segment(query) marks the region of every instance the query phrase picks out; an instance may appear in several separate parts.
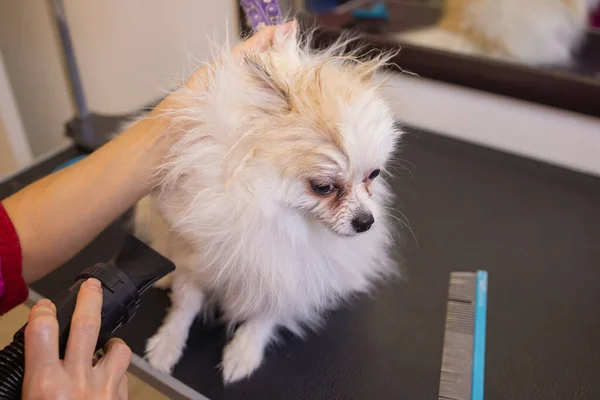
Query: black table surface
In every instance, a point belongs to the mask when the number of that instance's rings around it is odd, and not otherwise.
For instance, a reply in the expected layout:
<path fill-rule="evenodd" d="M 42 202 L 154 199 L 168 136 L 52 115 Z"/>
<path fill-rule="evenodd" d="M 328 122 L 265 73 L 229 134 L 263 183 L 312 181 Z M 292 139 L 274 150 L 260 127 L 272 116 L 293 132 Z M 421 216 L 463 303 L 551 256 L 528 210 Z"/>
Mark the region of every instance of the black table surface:
<path fill-rule="evenodd" d="M 332 313 L 324 330 L 309 335 L 304 341 L 284 335 L 284 343 L 270 350 L 262 367 L 248 380 L 223 388 L 217 367 L 225 340 L 223 329 L 194 323 L 183 359 L 176 367 L 173 376 L 211 399 L 437 399 L 449 272 L 489 270 L 488 326 L 485 393 L 488 400 L 511 399 L 600 399 L 600 313 L 596 310 L 600 300 L 600 183 L 598 179 L 427 133 L 408 134 L 398 157 L 400 167 L 392 181 L 397 197 L 396 208 L 408 217 L 419 245 L 403 227 L 397 251 L 405 278 L 385 283 L 369 297 L 358 298 L 342 309 Z M 118 223 L 114 225 L 65 266 L 33 285 L 33 289 L 48 297 L 67 287 L 78 271 L 95 262 L 109 258 L 125 237 Z M 169 302 L 166 293 L 152 288 L 144 296 L 136 318 L 118 332 L 140 356 L 147 338 L 158 328 Z M 71 149 L 37 168 L 0 186 L 0 198 L 10 194 L 15 188 L 78 152 Z"/>

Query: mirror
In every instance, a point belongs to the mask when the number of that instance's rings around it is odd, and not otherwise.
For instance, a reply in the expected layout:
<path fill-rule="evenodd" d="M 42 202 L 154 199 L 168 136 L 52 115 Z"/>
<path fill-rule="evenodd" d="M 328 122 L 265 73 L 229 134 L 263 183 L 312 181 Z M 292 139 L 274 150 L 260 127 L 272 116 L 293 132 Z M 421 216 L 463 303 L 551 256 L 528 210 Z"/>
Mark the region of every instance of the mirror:
<path fill-rule="evenodd" d="M 378 35 L 401 44 L 405 43 L 457 53 L 473 57 L 481 57 L 538 68 L 558 70 L 600 80 L 600 6 L 600 0 L 390 0 L 386 1 L 338 1 L 336 8 L 323 13 L 316 9 L 310 11 L 318 15 L 319 23 L 326 25 L 349 26 L 365 32 Z M 334 2 L 307 1 L 309 9 L 317 4 Z"/>

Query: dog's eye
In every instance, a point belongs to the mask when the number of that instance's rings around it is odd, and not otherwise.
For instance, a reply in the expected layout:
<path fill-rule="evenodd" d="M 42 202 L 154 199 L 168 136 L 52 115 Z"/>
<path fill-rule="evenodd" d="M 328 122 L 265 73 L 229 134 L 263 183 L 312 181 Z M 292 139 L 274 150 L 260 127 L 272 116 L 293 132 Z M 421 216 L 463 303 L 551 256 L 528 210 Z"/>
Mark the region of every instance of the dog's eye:
<path fill-rule="evenodd" d="M 374 180 L 380 173 L 380 169 L 376 169 L 372 171 L 368 178 L 370 180 Z"/>
<path fill-rule="evenodd" d="M 322 196 L 330 194 L 335 191 L 335 186 L 331 184 L 323 184 L 314 182 L 310 182 L 311 190 L 312 188 L 313 192 L 317 194 Z"/>

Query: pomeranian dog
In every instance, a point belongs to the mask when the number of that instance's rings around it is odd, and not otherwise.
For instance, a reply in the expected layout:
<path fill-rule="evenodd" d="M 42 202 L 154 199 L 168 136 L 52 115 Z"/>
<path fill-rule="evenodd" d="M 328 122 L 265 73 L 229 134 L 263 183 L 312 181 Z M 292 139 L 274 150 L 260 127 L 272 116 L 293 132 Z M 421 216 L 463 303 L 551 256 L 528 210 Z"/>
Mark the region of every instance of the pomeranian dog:
<path fill-rule="evenodd" d="M 445 50 L 515 61 L 531 65 L 553 64 L 564 65 L 570 62 L 574 51 L 578 49 L 586 31 L 590 12 L 598 6 L 600 0 L 446 0 L 442 19 L 435 27 L 402 33 L 395 37 L 401 41 Z"/>
<path fill-rule="evenodd" d="M 207 75 L 204 92 L 191 93 L 189 107 L 173 116 L 174 126 L 184 126 L 185 134 L 179 135 L 159 171 L 162 181 L 156 193 L 139 202 L 134 223 L 137 234 L 177 265 L 170 280 L 172 306 L 160 330 L 147 342 L 146 358 L 154 368 L 168 373 L 181 357 L 193 320 L 211 305 L 217 305 L 232 335 L 223 352 L 221 367 L 225 384 L 249 377 L 262 363 L 266 347 L 273 342 L 280 327 L 302 336 L 303 330 L 319 327 L 324 313 L 354 295 L 368 291 L 376 280 L 396 272 L 389 252 L 393 239 L 387 208 L 393 194 L 383 178 L 387 163 L 400 136 L 390 109 L 381 96 L 382 81 L 374 80 L 372 75 L 388 62 L 386 54 L 362 60 L 357 52 L 346 54 L 348 40 L 341 40 L 326 50 L 309 49 L 310 39 L 294 30 L 288 34 L 277 32 L 273 45 L 263 53 L 245 53 L 240 60 L 224 54 Z"/>

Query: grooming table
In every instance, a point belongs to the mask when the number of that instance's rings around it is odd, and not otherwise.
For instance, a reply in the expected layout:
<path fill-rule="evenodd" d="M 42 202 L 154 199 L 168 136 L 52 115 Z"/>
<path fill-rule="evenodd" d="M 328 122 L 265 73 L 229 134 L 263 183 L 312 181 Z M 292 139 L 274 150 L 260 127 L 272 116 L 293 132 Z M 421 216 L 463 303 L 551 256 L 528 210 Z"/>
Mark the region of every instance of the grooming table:
<path fill-rule="evenodd" d="M 223 329 L 194 324 L 182 361 L 176 366 L 173 377 L 153 372 L 141 358 L 145 342 L 158 328 L 169 304 L 166 293 L 152 288 L 144 295 L 135 320 L 118 332 L 136 353 L 130 370 L 173 398 L 246 399 L 404 399 L 408 400 L 437 399 L 449 272 L 482 269 L 490 271 L 485 400 L 524 399 L 531 400 L 600 399 L 600 313 L 596 310 L 600 300 L 600 180 L 428 133 L 413 131 L 407 135 L 400 155 L 407 170 L 399 168 L 392 183 L 397 196 L 395 207 L 408 217 L 419 243 L 399 223 L 397 254 L 404 278 L 382 284 L 372 296 L 357 299 L 349 306 L 332 313 L 324 329 L 302 341 L 284 334 L 284 345 L 271 348 L 262 367 L 248 380 L 224 388 L 217 367 L 225 341 Z M 36 292 L 49 298 L 68 285 L 79 271 L 95 262 L 109 258 L 119 247 L 124 236 L 117 222 L 71 261 L 31 287 Z M 0 199 L 7 196 L 22 186 L 52 171 L 59 163 L 80 154 L 70 147 L 0 184 Z"/>

